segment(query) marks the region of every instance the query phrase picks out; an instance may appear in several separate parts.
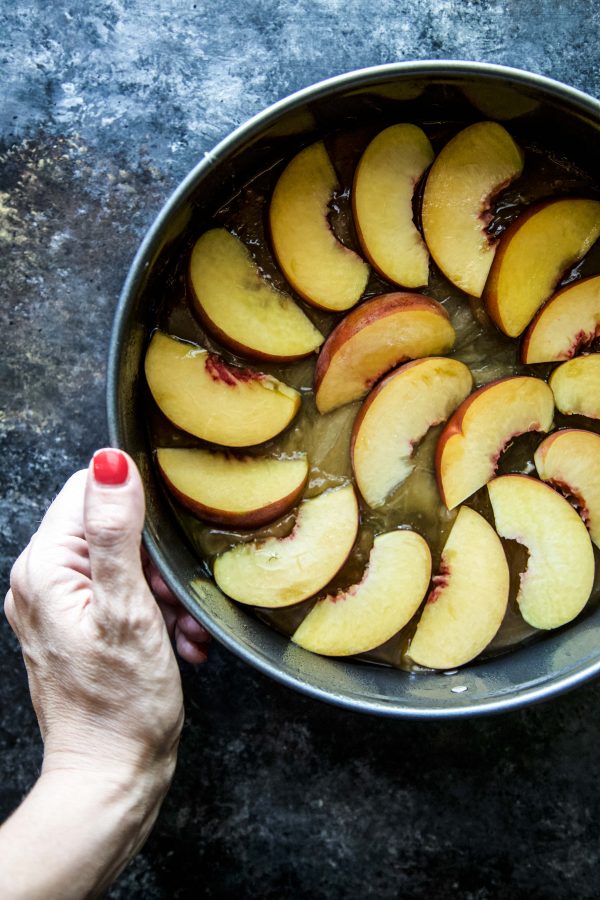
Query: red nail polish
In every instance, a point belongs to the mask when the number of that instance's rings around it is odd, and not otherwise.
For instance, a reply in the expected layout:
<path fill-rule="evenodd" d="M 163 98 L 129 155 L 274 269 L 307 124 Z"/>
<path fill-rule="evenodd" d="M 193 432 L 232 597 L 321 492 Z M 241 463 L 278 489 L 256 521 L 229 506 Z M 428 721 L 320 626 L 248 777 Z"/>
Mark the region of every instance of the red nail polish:
<path fill-rule="evenodd" d="M 93 471 L 96 482 L 105 485 L 121 485 L 127 480 L 128 474 L 128 464 L 127 459 L 120 450 L 106 448 L 98 451 L 94 454 L 93 461 Z"/>

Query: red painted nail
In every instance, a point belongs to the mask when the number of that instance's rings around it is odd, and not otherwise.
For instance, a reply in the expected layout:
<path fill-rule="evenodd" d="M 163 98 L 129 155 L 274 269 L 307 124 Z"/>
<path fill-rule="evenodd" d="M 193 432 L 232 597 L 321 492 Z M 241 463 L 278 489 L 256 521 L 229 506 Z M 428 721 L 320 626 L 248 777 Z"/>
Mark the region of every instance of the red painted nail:
<path fill-rule="evenodd" d="M 121 451 L 107 448 L 98 451 L 94 454 L 93 461 L 93 467 L 94 477 L 97 482 L 104 485 L 121 485 L 127 480 L 128 474 L 128 464 L 127 459 Z"/>

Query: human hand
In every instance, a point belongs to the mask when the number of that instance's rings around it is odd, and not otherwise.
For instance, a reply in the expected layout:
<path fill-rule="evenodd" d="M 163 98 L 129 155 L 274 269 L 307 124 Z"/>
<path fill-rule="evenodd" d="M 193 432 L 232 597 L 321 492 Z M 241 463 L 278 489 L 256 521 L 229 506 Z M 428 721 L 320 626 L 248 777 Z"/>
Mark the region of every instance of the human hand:
<path fill-rule="evenodd" d="M 181 683 L 168 632 L 174 636 L 181 654 L 194 663 L 205 659 L 206 632 L 186 615 L 140 548 L 144 509 L 142 485 L 134 462 L 120 451 L 106 450 L 97 453 L 88 470 L 74 474 L 54 501 L 30 543 L 14 565 L 5 605 L 6 615 L 22 646 L 33 701 L 45 745 L 42 775 L 14 814 L 0 828 L 0 896 L 17 900 L 35 897 L 63 900 L 99 897 L 145 841 L 172 777 L 183 716 Z M 149 588 L 153 589 L 165 615 L 165 620 Z"/>
<path fill-rule="evenodd" d="M 49 509 L 38 530 L 13 567 L 10 590 L 5 601 L 5 613 L 20 642 L 27 669 L 31 694 L 45 745 L 44 768 L 127 767 L 157 773 L 157 777 L 168 784 L 174 765 L 183 715 L 182 693 L 178 669 L 161 614 L 144 577 L 140 555 L 140 541 L 144 515 L 144 499 L 140 477 L 132 460 L 120 451 L 99 451 L 88 470 L 73 475 Z M 149 577 L 165 606 L 173 599 L 154 571 Z M 185 615 L 171 606 L 169 626 L 176 628 Z M 184 650 L 189 650 L 182 640 L 186 633 L 179 625 L 178 640 Z"/>

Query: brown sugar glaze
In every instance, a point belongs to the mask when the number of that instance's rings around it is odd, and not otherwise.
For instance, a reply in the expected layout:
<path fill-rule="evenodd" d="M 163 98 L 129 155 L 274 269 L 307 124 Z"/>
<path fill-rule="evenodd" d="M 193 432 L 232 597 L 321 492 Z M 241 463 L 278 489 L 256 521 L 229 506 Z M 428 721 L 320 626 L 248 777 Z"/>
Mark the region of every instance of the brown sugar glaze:
<path fill-rule="evenodd" d="M 264 277 L 276 287 L 291 294 L 326 337 L 342 316 L 319 311 L 300 300 L 286 283 L 273 258 L 268 239 L 268 204 L 275 182 L 290 156 L 249 180 L 241 190 L 190 234 L 188 247 L 164 274 L 155 326 L 221 354 L 227 361 L 269 373 L 302 392 L 302 409 L 287 430 L 269 442 L 247 451 L 251 454 L 290 455 L 306 451 L 311 467 L 305 497 L 312 497 L 326 489 L 352 480 L 349 450 L 350 432 L 361 402 L 355 402 L 323 416 L 316 411 L 312 389 L 316 355 L 294 363 L 268 364 L 232 354 L 209 335 L 194 315 L 186 275 L 191 245 L 205 229 L 221 225 L 239 237 L 249 248 Z M 458 510 L 449 512 L 440 501 L 435 479 L 433 460 L 441 425 L 431 429 L 414 453 L 414 472 L 389 498 L 384 508 L 371 511 L 361 499 L 361 525 L 352 555 L 321 596 L 360 581 L 375 535 L 391 529 L 412 528 L 427 538 L 433 557 L 433 576 L 438 570 L 441 553 Z M 457 334 L 451 355 L 470 367 L 477 387 L 503 376 L 527 373 L 547 379 L 554 365 L 523 366 L 519 359 L 519 341 L 505 337 L 492 325 L 481 302 L 467 297 L 447 280 L 432 262 L 428 286 L 420 291 L 444 304 Z M 543 198 L 569 195 L 600 196 L 591 176 L 534 144 L 521 143 L 526 155 L 523 175 L 495 199 L 489 233 L 498 238 L 525 206 Z M 330 223 L 338 239 L 360 253 L 351 212 L 350 192 L 354 170 L 360 155 L 377 130 L 357 129 L 324 137 L 341 186 L 331 203 Z M 172 499 L 172 508 L 208 575 L 215 557 L 237 543 L 271 535 L 284 536 L 294 527 L 294 511 L 266 527 L 250 532 L 220 529 L 199 521 Z M 522 620 L 515 602 L 520 574 L 527 565 L 527 550 L 513 541 L 503 541 L 512 574 L 508 610 L 498 633 L 481 658 L 505 652 L 541 635 Z M 147 412 L 151 447 L 202 447 L 203 442 L 173 427 L 148 395 Z M 531 432 L 516 439 L 499 458 L 498 474 L 513 473 L 535 474 L 533 452 L 546 435 Z M 409 670 L 416 669 L 405 654 L 420 613 L 396 637 L 359 659 Z M 278 610 L 248 609 L 283 634 L 290 636 L 316 600 L 312 598 L 294 606 Z M 561 284 L 600 272 L 600 246 L 595 246 L 585 259 L 565 276 Z M 437 152 L 461 126 L 436 125 L 423 126 Z M 361 301 L 399 288 L 385 281 L 373 270 Z M 555 413 L 555 427 L 583 427 L 600 432 L 600 422 Z M 487 491 L 484 487 L 465 502 L 494 524 Z M 583 616 L 598 603 L 600 596 L 600 572 L 597 564 L 594 589 Z"/>

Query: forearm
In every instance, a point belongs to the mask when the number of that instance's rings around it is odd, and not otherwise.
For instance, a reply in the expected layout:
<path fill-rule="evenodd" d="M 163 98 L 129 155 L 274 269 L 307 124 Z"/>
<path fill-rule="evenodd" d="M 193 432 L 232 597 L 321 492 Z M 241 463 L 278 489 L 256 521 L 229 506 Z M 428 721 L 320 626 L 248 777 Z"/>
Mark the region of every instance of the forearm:
<path fill-rule="evenodd" d="M 155 820 L 172 775 L 173 765 L 165 764 L 156 771 L 122 770 L 105 774 L 57 768 L 45 771 L 20 807 L 0 829 L 0 896 L 5 900 L 79 900 L 97 897 L 111 883 L 144 843 Z"/>

